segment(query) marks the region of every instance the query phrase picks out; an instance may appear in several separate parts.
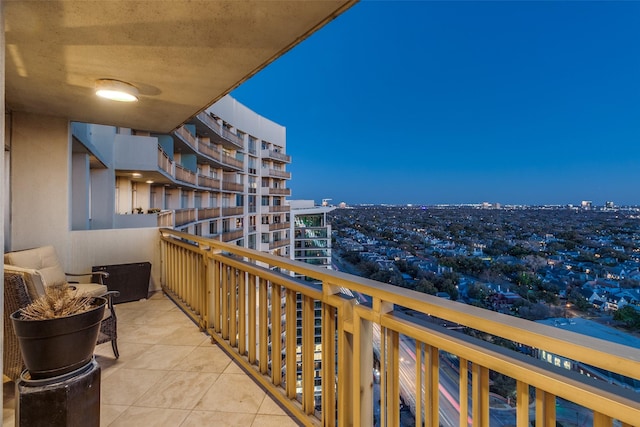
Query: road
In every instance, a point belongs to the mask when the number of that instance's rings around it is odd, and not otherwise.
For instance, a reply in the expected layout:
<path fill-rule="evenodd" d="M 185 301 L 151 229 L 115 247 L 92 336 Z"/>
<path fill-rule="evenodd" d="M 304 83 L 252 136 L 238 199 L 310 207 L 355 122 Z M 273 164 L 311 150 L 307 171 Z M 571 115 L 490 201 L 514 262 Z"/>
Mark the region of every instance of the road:
<path fill-rule="evenodd" d="M 446 427 L 454 427 L 459 425 L 459 375 L 457 369 L 441 356 L 439 376 L 439 416 L 440 424 Z M 416 392 L 415 388 L 416 380 L 416 371 L 415 340 L 409 337 L 401 336 L 399 355 L 400 359 L 399 373 L 401 398 L 410 407 L 411 413 L 415 415 Z M 558 399 L 556 419 L 565 426 L 585 426 L 592 425 L 593 416 L 591 412 L 573 403 Z M 490 408 L 490 427 L 516 426 L 516 416 L 514 408 Z M 342 261 L 339 257 L 333 257 L 333 269 L 351 274 L 359 275 L 354 266 Z M 373 326 L 373 343 L 374 351 L 379 357 L 380 339 L 380 327 L 377 323 Z M 472 422 L 472 401 L 470 395 L 468 406 L 469 409 L 468 422 L 470 426 Z M 374 406 L 378 415 L 379 409 L 377 405 L 380 394 L 379 388 L 375 393 Z M 535 420 L 535 407 L 530 405 L 530 421 Z M 356 297 L 367 298 L 358 294 Z"/>

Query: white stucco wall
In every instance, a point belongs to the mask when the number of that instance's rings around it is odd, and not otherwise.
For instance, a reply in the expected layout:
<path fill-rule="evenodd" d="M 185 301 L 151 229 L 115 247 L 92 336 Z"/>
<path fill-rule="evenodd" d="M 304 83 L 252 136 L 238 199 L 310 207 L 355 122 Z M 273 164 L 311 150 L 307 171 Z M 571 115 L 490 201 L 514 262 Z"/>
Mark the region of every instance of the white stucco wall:
<path fill-rule="evenodd" d="M 221 99 L 206 110 L 223 119 L 236 128 L 255 137 L 281 146 L 286 148 L 286 128 L 262 116 L 251 110 L 227 94 L 226 96 Z"/>
<path fill-rule="evenodd" d="M 12 113 L 11 154 L 11 217 L 11 250 L 23 249 L 51 243 L 61 252 L 68 244 L 70 225 L 70 192 L 71 156 L 68 120 L 62 118 L 16 112 Z"/>

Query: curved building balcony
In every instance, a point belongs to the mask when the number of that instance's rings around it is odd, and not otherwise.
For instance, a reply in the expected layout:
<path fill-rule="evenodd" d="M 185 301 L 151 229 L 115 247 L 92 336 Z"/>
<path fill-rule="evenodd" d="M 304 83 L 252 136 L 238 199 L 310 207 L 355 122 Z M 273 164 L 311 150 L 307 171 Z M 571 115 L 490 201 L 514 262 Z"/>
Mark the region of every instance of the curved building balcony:
<path fill-rule="evenodd" d="M 266 149 L 262 149 L 261 152 L 262 158 L 265 158 L 284 163 L 291 163 L 291 156 L 288 155 L 277 151 Z"/>
<path fill-rule="evenodd" d="M 221 216 L 228 216 L 243 215 L 244 211 L 244 207 L 242 206 L 238 206 L 240 207 L 222 207 L 221 210 Z"/>
<path fill-rule="evenodd" d="M 231 149 L 244 149 L 244 143 L 243 139 L 222 125 L 209 114 L 205 112 L 202 112 L 195 116 L 193 121 L 199 133 L 208 137 L 213 141 Z"/>
<path fill-rule="evenodd" d="M 263 187 L 263 194 L 273 195 L 280 196 L 290 196 L 291 194 L 291 189 L 289 188 L 279 188 L 267 187 Z"/>
<path fill-rule="evenodd" d="M 266 175 L 277 178 L 287 179 L 291 179 L 291 173 L 287 171 L 274 169 L 267 169 L 266 171 Z"/>

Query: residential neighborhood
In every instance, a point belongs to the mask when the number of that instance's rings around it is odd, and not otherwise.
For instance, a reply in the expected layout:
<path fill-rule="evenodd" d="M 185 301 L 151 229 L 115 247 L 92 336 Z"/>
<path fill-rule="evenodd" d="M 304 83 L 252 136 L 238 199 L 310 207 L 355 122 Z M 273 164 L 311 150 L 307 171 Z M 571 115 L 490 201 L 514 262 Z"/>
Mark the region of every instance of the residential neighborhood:
<path fill-rule="evenodd" d="M 637 319 L 640 315 L 640 209 L 631 207 L 617 208 L 611 203 L 601 208 L 586 206 L 502 206 L 485 203 L 481 205 L 447 206 L 360 206 L 335 210 L 331 213 L 335 254 L 355 266 L 362 276 L 533 320 L 555 317 L 588 316 L 617 318 L 621 326 L 638 327 Z M 618 310 L 626 316 L 614 316 Z"/>

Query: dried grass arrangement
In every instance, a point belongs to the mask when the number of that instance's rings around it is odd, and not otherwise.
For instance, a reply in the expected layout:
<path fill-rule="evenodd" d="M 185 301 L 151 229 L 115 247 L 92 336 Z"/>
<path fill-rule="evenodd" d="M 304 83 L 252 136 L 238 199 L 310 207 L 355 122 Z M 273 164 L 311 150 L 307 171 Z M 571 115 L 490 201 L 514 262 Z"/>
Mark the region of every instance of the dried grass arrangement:
<path fill-rule="evenodd" d="M 85 312 L 94 307 L 94 298 L 86 295 L 78 295 L 66 282 L 65 284 L 49 286 L 45 289 L 45 294 L 24 308 L 20 309 L 20 315 L 22 320 L 44 320 L 65 317 Z"/>

